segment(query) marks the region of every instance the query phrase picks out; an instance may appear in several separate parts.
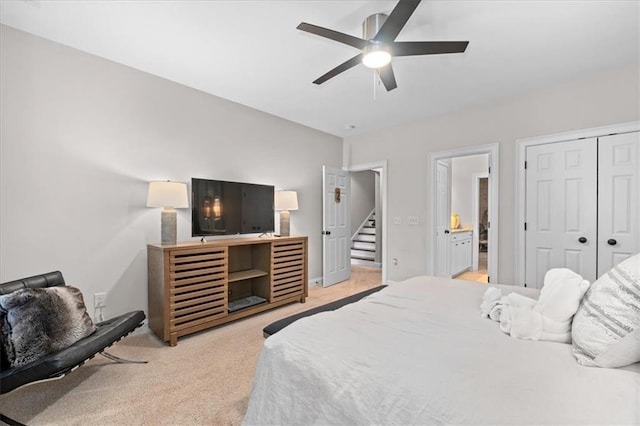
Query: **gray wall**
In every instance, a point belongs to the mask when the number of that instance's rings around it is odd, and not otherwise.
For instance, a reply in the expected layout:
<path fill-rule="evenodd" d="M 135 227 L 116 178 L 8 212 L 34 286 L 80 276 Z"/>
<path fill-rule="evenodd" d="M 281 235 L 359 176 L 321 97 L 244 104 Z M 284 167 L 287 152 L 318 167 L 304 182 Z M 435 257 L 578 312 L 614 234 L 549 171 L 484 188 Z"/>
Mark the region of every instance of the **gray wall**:
<path fill-rule="evenodd" d="M 402 216 L 402 225 L 394 225 L 389 219 L 387 262 L 389 266 L 388 277 L 393 281 L 432 272 L 428 270 L 431 242 L 427 240 L 427 226 L 430 222 L 432 211 L 426 203 L 430 184 L 428 158 L 430 152 L 441 152 L 463 147 L 493 143 L 500 143 L 500 182 L 498 278 L 502 283 L 515 283 L 515 191 L 516 171 L 515 167 L 517 139 L 640 120 L 640 82 L 638 65 L 634 64 L 583 80 L 569 82 L 528 95 L 383 130 L 373 133 L 346 138 L 344 145 L 344 165 L 349 165 L 388 160 L 388 214 L 390 218 Z M 420 216 L 419 226 L 408 226 L 405 218 L 410 215 Z M 399 258 L 398 266 L 392 266 L 391 258 Z"/>
<path fill-rule="evenodd" d="M 58 269 L 63 272 L 69 284 L 79 287 L 92 307 L 93 292 L 107 292 L 106 317 L 131 309 L 146 309 L 146 244 L 160 241 L 160 209 L 145 208 L 147 181 L 168 179 L 190 183 L 191 176 L 276 185 L 276 189 L 298 190 L 300 209 L 291 213 L 291 233 L 309 236 L 309 279 L 321 277 L 321 168 L 322 164 L 338 166 L 342 163 L 342 140 L 338 138 L 40 38 L 3 26 L 0 30 L 1 93 L 0 114 L 0 279 L 4 281 Z M 190 209 L 178 210 L 178 240 L 191 240 Z"/>
<path fill-rule="evenodd" d="M 370 170 L 354 172 L 350 173 L 351 179 L 351 235 L 353 235 L 375 207 L 375 196 L 376 192 L 375 179 L 375 172 Z"/>
<path fill-rule="evenodd" d="M 485 173 L 488 171 L 488 153 L 481 155 L 477 155 L 453 158 L 451 164 L 451 213 L 459 213 L 460 221 L 460 226 L 473 227 L 473 211 L 475 207 L 473 204 L 473 186 L 474 174 Z"/>

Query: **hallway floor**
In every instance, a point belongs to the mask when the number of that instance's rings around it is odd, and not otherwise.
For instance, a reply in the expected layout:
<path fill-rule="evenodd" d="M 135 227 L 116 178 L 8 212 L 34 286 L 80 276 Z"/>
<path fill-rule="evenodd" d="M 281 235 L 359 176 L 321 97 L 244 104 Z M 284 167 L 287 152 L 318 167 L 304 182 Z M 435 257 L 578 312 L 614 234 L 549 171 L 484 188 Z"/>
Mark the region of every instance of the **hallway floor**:
<path fill-rule="evenodd" d="M 484 283 L 488 283 L 488 259 L 487 252 L 480 252 L 478 260 L 478 271 L 469 270 L 455 277 L 456 279 L 460 279 L 479 282 Z"/>

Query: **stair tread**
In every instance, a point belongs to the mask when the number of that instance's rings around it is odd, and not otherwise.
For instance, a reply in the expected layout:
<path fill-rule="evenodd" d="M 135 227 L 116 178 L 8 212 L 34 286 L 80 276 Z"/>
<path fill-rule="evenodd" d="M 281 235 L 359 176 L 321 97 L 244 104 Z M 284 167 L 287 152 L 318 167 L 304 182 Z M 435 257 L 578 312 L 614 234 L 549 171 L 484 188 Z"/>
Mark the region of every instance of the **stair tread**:
<path fill-rule="evenodd" d="M 353 256 L 352 254 L 351 258 L 354 259 L 364 260 L 368 260 L 372 261 L 375 260 L 375 257 L 363 256 Z"/>
<path fill-rule="evenodd" d="M 376 246 L 376 225 L 375 214 L 372 214 L 365 222 L 362 227 L 352 239 L 351 254 L 350 258 L 358 261 L 375 262 Z"/>

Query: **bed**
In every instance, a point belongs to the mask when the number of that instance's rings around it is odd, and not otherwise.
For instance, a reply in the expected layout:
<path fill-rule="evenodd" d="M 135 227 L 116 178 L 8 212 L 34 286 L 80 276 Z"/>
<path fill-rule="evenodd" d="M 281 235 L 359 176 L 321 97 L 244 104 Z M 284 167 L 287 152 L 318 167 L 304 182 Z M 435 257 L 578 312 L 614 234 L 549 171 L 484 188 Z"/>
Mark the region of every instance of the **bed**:
<path fill-rule="evenodd" d="M 432 277 L 417 277 L 389 286 L 359 301 L 331 312 L 324 312 L 298 320 L 267 339 L 259 358 L 244 425 L 368 424 L 395 425 L 424 424 L 640 424 L 640 363 L 617 369 L 580 366 L 575 360 L 570 344 L 515 339 L 503 333 L 497 323 L 480 316 L 479 305 L 488 286 L 473 282 Z M 532 297 L 537 296 L 537 290 L 508 286 L 499 286 L 503 293 L 515 292 Z"/>

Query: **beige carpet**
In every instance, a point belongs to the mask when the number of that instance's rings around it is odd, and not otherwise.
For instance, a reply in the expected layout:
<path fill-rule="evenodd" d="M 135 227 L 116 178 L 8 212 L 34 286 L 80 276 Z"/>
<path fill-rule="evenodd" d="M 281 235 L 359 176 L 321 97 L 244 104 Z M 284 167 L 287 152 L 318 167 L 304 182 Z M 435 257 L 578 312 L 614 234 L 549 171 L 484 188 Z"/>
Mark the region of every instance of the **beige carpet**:
<path fill-rule="evenodd" d="M 263 344 L 262 328 L 275 320 L 381 284 L 380 269 L 354 267 L 351 280 L 327 288 L 311 287 L 306 304 L 295 303 L 252 317 L 179 339 L 176 347 L 168 347 L 147 330 L 128 337 L 111 348 L 108 352 L 124 358 L 149 360 L 149 364 L 114 364 L 100 355 L 63 379 L 24 387 L 8 394 L 0 396 L 0 412 L 28 425 L 52 424 L 59 425 L 235 425 L 240 424 L 246 410 L 258 355 Z"/>

